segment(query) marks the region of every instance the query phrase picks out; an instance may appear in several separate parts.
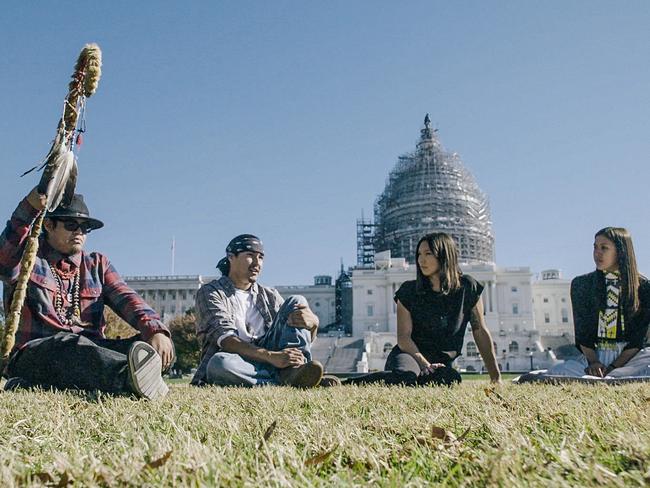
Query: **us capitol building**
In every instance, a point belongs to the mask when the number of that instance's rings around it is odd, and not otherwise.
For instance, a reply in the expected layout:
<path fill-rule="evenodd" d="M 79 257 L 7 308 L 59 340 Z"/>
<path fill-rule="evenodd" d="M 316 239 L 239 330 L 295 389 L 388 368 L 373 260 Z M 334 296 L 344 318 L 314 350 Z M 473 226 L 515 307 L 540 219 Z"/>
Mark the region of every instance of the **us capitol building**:
<path fill-rule="evenodd" d="M 396 344 L 396 306 L 392 296 L 404 281 L 415 279 L 415 247 L 420 237 L 430 232 L 441 231 L 451 234 L 458 246 L 462 270 L 484 285 L 483 297 L 486 322 L 494 340 L 498 363 L 502 371 L 523 371 L 546 367 L 577 353 L 573 344 L 573 323 L 569 293 L 570 281 L 562 278 L 560 270 L 546 270 L 535 276 L 528 266 L 500 268 L 495 262 L 495 244 L 489 201 L 457 153 L 446 152 L 427 115 L 414 151 L 400 156 L 388 177 L 385 188 L 375 202 L 374 221 L 362 218 L 357 221 L 357 264 L 346 271 L 342 268 L 334 285 L 330 276 L 316 276 L 311 286 L 276 286 L 282 295 L 304 294 L 312 309 L 319 317 L 324 334 L 319 335 L 314 354 L 332 372 L 382 370 L 389 350 Z M 133 276 L 124 278 L 167 320 L 192 308 L 195 290 L 215 277 L 191 276 Z M 469 327 L 462 354 L 455 362 L 457 367 L 470 371 L 482 371 L 483 365 Z"/>
<path fill-rule="evenodd" d="M 362 219 L 357 222 L 357 265 L 352 271 L 353 299 L 353 334 L 364 339 L 365 348 L 358 366 L 359 370 L 382 369 L 388 353 L 396 342 L 396 305 L 393 299 L 395 292 L 404 281 L 416 279 L 415 247 L 422 236 L 430 232 L 441 231 L 450 234 L 458 245 L 461 269 L 484 285 L 483 297 L 486 323 L 493 337 L 499 365 L 502 371 L 519 371 L 548 366 L 558 361 L 557 351 L 572 355 L 573 326 L 569 291 L 570 281 L 562 279 L 559 270 L 543 270 L 540 279 L 533 280 L 533 274 L 529 267 L 498 267 L 494 261 L 494 236 L 488 199 L 462 161 L 458 154 L 445 151 L 431 125 L 427 114 L 414 151 L 399 157 L 395 168 L 390 172 L 384 191 L 376 200 L 374 223 Z M 480 371 L 483 365 L 469 327 L 462 354 L 454 363 L 462 369 Z"/>

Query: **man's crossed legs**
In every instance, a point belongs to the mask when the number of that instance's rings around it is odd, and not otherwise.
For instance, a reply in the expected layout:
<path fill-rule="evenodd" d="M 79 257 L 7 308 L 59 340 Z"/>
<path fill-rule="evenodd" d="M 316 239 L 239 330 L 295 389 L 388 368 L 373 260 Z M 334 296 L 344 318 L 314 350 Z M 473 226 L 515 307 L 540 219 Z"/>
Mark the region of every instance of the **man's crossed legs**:
<path fill-rule="evenodd" d="M 254 345 L 272 351 L 280 351 L 287 348 L 296 348 L 301 351 L 305 359 L 305 363 L 301 366 L 291 368 L 279 369 L 270 364 L 248 360 L 235 353 L 219 352 L 213 355 L 207 366 L 207 377 L 208 383 L 223 386 L 251 386 L 269 384 L 290 384 L 294 386 L 308 387 L 318 385 L 322 377 L 324 367 L 317 361 L 313 361 L 311 353 L 311 332 L 305 329 L 293 327 L 288 324 L 288 317 L 299 305 L 307 305 L 307 301 L 304 297 L 297 295 L 288 298 L 281 307 L 271 326 L 265 335 L 255 341 Z"/>

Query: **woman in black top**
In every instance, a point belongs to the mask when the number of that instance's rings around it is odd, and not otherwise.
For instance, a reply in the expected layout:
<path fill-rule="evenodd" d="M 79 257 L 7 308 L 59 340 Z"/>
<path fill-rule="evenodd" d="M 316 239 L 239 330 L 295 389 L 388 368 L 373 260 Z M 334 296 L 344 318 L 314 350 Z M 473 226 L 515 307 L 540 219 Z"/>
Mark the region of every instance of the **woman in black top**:
<path fill-rule="evenodd" d="M 384 372 L 367 375 L 349 382 L 362 383 L 381 381 L 388 383 L 431 383 L 448 384 L 460 381 L 460 376 L 450 365 L 461 352 L 467 324 L 471 323 L 474 338 L 493 382 L 498 382 L 500 377 L 491 336 L 485 324 L 481 296 L 483 286 L 471 277 L 461 273 L 458 264 L 458 252 L 453 239 L 445 233 L 430 233 L 418 241 L 416 260 L 417 279 L 403 283 L 394 296 L 397 306 L 397 343 L 388 356 Z"/>

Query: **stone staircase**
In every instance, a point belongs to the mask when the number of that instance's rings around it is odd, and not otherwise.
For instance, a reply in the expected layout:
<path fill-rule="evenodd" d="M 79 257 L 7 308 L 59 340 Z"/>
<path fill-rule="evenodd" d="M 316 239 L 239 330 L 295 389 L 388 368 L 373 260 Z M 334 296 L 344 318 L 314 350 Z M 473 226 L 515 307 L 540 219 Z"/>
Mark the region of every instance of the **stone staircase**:
<path fill-rule="evenodd" d="M 312 357 L 322 363 L 327 373 L 349 373 L 356 372 L 356 364 L 361 358 L 364 346 L 363 339 L 347 337 L 335 337 L 319 336 L 312 347 Z"/>

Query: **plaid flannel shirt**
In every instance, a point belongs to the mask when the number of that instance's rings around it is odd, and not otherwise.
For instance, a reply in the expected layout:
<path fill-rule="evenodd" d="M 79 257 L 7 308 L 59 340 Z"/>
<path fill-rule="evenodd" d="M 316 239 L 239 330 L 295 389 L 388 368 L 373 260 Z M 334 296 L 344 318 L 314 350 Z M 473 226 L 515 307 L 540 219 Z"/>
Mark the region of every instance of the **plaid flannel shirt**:
<path fill-rule="evenodd" d="M 227 276 L 223 276 L 204 285 L 198 290 L 195 301 L 196 317 L 196 331 L 202 346 L 201 361 L 191 382 L 194 386 L 204 384 L 206 380 L 207 364 L 214 354 L 220 351 L 221 339 L 231 335 L 237 336 L 237 329 L 235 325 L 235 316 L 237 312 L 237 298 L 235 297 L 236 289 L 231 279 Z M 270 327 L 284 301 L 277 290 L 254 283 L 252 287 L 256 298 L 255 306 L 262 316 L 264 320 L 266 331 Z"/>
<path fill-rule="evenodd" d="M 62 325 L 56 313 L 54 303 L 57 283 L 48 263 L 62 257 L 42 241 L 28 285 L 26 299 L 21 311 L 21 317 L 16 336 L 16 347 L 20 347 L 30 340 L 50 336 L 62 331 L 92 335 L 103 338 L 106 326 L 104 318 L 104 305 L 108 306 L 125 321 L 140 332 L 143 340 L 147 340 L 155 333 L 171 334 L 160 318 L 142 298 L 125 283 L 106 257 L 99 253 L 81 253 L 68 257 L 69 261 L 80 267 L 80 296 L 81 321 L 90 324 L 86 327 Z M 9 312 L 9 307 L 20 269 L 19 265 L 31 226 L 40 213 L 25 198 L 13 213 L 0 237 L 0 278 L 4 283 L 4 311 Z"/>

